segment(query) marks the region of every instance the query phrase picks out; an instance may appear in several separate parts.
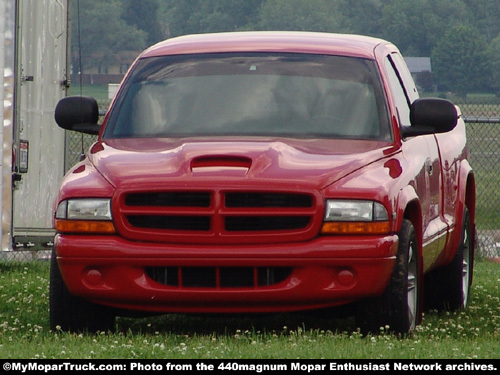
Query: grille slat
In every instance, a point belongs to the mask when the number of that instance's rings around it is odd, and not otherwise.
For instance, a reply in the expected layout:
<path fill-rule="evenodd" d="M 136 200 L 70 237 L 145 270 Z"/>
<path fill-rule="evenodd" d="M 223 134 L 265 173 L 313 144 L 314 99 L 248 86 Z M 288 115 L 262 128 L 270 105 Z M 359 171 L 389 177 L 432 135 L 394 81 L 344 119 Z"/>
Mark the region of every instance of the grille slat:
<path fill-rule="evenodd" d="M 312 200 L 311 196 L 304 194 L 278 193 L 250 193 L 244 192 L 242 193 L 227 193 L 225 196 L 225 203 L 226 207 L 275 207 L 279 208 L 290 207 L 312 207 Z"/>
<path fill-rule="evenodd" d="M 210 231 L 210 217 L 204 216 L 164 216 L 156 215 L 152 216 L 138 215 L 129 215 L 128 220 L 131 225 L 138 228 L 146 228 L 168 230 L 182 230 L 205 231 Z"/>
<path fill-rule="evenodd" d="M 227 217 L 225 221 L 225 229 L 230 232 L 235 231 L 246 231 L 287 230 L 292 230 L 306 227 L 310 221 L 310 217 L 292 216 L 247 216 L 245 217 Z"/>
<path fill-rule="evenodd" d="M 136 193 L 127 195 L 124 203 L 128 206 L 156 206 L 179 207 L 209 207 L 211 200 L 210 193 L 202 192 L 159 192 L 157 193 Z"/>

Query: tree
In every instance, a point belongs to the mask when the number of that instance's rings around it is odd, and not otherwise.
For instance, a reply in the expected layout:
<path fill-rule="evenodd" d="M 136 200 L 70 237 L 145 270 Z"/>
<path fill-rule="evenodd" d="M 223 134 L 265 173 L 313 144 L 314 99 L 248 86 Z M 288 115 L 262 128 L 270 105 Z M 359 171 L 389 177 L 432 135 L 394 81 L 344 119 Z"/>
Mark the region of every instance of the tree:
<path fill-rule="evenodd" d="M 497 96 L 500 97 L 500 32 L 497 37 L 492 41 L 489 47 L 488 51 L 491 57 L 492 75 L 492 88 L 494 89 Z"/>
<path fill-rule="evenodd" d="M 377 36 L 381 36 L 383 33 L 383 29 L 385 25 L 381 23 L 383 4 L 385 0 L 339 0 L 339 9 L 342 16 L 349 29 L 358 34 Z"/>
<path fill-rule="evenodd" d="M 431 57 L 432 67 L 440 85 L 444 88 L 448 90 L 454 91 L 461 96 L 465 97 L 467 93 L 476 90 L 483 90 L 487 87 L 491 73 L 490 64 L 490 57 L 487 51 L 487 44 L 478 30 L 470 26 L 463 25 L 459 25 L 449 29 L 433 49 Z"/>
<path fill-rule="evenodd" d="M 388 0 L 384 5 L 382 9 L 382 17 L 379 24 L 383 25 L 381 35 L 384 38 L 389 40 L 398 46 L 404 55 L 409 56 L 429 56 L 438 39 L 451 27 L 465 22 L 467 18 L 467 9 L 461 0 L 420 0 L 416 1 L 412 0 Z"/>
<path fill-rule="evenodd" d="M 481 31 L 487 41 L 490 41 L 500 34 L 500 8 L 498 0 L 463 0 L 468 7 L 469 19 L 469 23 L 477 28 Z"/>
<path fill-rule="evenodd" d="M 264 0 L 185 0 L 181 1 L 175 0 L 165 0 L 160 7 L 168 34 L 170 37 L 186 34 L 209 32 L 236 31 L 237 30 L 254 29 L 261 5 Z"/>
<path fill-rule="evenodd" d="M 109 64 L 119 51 L 139 51 L 161 39 L 185 34 L 245 30 L 302 30 L 364 34 L 384 38 L 396 44 L 405 56 L 430 56 L 433 51 L 433 71 L 436 81 L 452 90 L 468 91 L 487 88 L 482 77 L 491 73 L 491 68 L 482 66 L 485 60 L 463 63 L 472 65 L 474 69 L 464 68 L 464 78 L 457 79 L 461 71 L 456 65 L 455 57 L 460 61 L 474 55 L 484 53 L 484 38 L 489 44 L 500 32 L 498 0 L 270 0 L 110 0 L 106 1 L 92 0 L 75 0 L 71 2 L 74 11 L 71 24 L 80 26 L 73 29 L 73 49 L 80 48 L 84 69 Z M 458 25 L 468 25 L 481 34 L 474 43 L 481 39 L 480 45 L 473 45 L 457 53 L 454 42 L 446 45 L 445 36 L 457 38 L 452 31 Z M 490 70 L 483 72 L 481 79 L 468 80 L 477 65 Z M 488 51 L 495 55 L 493 45 Z M 471 41 L 459 40 L 459 45 Z M 81 11 L 78 18 L 76 13 L 77 7 Z M 451 50 L 443 50 L 443 43 Z M 75 58 L 73 66 L 79 63 Z"/>
<path fill-rule="evenodd" d="M 142 30 L 147 33 L 146 41 L 149 46 L 165 38 L 165 35 L 161 28 L 158 18 L 159 3 L 158 0 L 143 0 L 139 1 L 135 0 L 122 0 L 124 9 L 122 18 L 127 24 L 135 27 L 140 30 Z"/>
<path fill-rule="evenodd" d="M 78 71 L 82 70 L 82 74 L 92 68 L 109 64 L 113 62 L 117 53 L 123 51 L 139 51 L 145 48 L 146 44 L 146 33 L 128 24 L 121 18 L 122 10 L 121 3 L 117 1 L 83 0 L 79 0 L 72 8 L 72 44 L 73 56 L 72 63 L 73 67 L 78 67 Z"/>
<path fill-rule="evenodd" d="M 266 30 L 294 30 L 309 31 L 332 32 L 344 32 L 348 31 L 347 22 L 342 22 L 346 20 L 341 16 L 339 2 L 334 2 L 330 0 L 310 0 L 306 1 L 300 0 L 267 0 L 261 5 L 259 28 Z"/>

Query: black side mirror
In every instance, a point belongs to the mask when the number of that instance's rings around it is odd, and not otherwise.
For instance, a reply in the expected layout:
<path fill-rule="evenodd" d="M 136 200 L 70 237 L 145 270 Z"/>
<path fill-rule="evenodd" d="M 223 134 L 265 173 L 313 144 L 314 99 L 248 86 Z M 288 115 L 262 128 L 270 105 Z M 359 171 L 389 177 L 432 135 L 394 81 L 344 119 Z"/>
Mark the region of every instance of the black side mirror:
<path fill-rule="evenodd" d="M 410 106 L 410 116 L 411 126 L 402 128 L 402 136 L 413 136 L 437 133 L 444 133 L 453 130 L 458 121 L 458 113 L 454 104 L 448 100 L 436 98 L 421 98 L 423 99 L 418 99 Z"/>
<path fill-rule="evenodd" d="M 72 96 L 61 99 L 58 103 L 55 109 L 55 121 L 61 128 L 94 135 L 99 134 L 100 126 L 97 124 L 99 116 L 98 104 L 94 98 L 78 96 Z"/>

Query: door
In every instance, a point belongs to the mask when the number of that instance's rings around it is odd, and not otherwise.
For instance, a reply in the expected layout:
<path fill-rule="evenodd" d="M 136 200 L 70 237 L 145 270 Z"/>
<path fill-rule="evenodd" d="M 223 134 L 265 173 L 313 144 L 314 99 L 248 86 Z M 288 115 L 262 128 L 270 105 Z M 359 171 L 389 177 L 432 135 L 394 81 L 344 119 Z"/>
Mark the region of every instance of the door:
<path fill-rule="evenodd" d="M 66 96 L 68 71 L 67 67 L 68 5 L 67 0 L 16 0 L 16 75 L 13 138 L 15 154 L 13 169 L 13 247 L 20 250 L 30 250 L 51 249 L 53 234 L 52 226 L 52 205 L 64 172 L 64 131 L 57 126 L 54 120 L 54 109 L 59 99 Z"/>
<path fill-rule="evenodd" d="M 444 219 L 443 210 L 443 194 L 441 160 L 437 140 L 433 134 L 403 139 L 403 147 L 405 158 L 414 164 L 414 168 L 418 171 L 413 184 L 420 198 L 423 230 L 422 245 L 423 268 L 424 272 L 436 262 L 446 242 L 446 237 L 448 233 L 448 225 Z M 411 126 L 410 119 L 410 106 L 418 97 L 418 92 L 411 76 L 401 56 L 397 52 L 386 57 L 385 66 L 396 101 L 400 126 Z"/>

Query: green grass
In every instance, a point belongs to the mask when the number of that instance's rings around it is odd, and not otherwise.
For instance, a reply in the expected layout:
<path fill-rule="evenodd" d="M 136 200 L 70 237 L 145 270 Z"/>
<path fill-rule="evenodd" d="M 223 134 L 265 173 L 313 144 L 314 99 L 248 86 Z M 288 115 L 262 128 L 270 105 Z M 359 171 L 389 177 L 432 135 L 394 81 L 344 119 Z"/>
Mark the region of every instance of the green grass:
<path fill-rule="evenodd" d="M 80 86 L 80 85 L 75 84 L 70 87 L 69 91 L 69 95 L 77 95 L 90 96 L 94 98 L 99 101 L 103 101 L 108 99 L 108 85 L 92 85 L 88 84 Z"/>
<path fill-rule="evenodd" d="M 478 261 L 476 267 L 470 305 L 466 310 L 453 313 L 440 313 L 433 311 L 426 313 L 422 324 L 412 336 L 399 338 L 382 330 L 379 335 L 363 337 L 356 330 L 350 317 L 339 320 L 297 315 L 275 315 L 257 318 L 190 317 L 181 315 L 167 315 L 153 318 L 135 319 L 117 319 L 118 333 L 84 334 L 53 333 L 48 330 L 48 263 L 42 262 L 18 263 L 0 263 L 0 358 L 58 359 L 147 358 L 193 359 L 290 358 L 316 359 L 323 358 L 348 359 L 360 358 L 375 359 L 425 359 L 432 358 L 483 359 L 500 358 L 500 264 Z"/>

